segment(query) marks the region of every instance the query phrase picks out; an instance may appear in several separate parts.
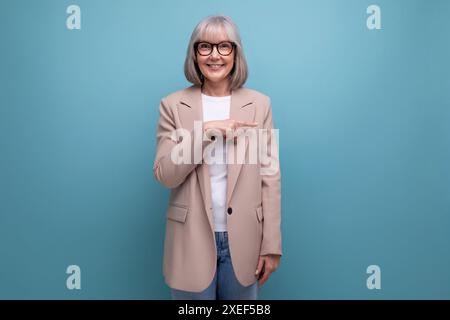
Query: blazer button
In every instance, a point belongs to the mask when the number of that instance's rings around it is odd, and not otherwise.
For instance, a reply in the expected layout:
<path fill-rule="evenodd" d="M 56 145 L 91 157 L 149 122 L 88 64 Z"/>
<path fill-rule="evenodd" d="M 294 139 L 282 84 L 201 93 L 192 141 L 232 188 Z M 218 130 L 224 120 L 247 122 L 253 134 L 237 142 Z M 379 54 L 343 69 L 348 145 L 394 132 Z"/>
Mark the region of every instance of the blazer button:
<path fill-rule="evenodd" d="M 230 206 L 227 211 L 229 213 L 227 214 L 232 214 L 232 209 Z"/>

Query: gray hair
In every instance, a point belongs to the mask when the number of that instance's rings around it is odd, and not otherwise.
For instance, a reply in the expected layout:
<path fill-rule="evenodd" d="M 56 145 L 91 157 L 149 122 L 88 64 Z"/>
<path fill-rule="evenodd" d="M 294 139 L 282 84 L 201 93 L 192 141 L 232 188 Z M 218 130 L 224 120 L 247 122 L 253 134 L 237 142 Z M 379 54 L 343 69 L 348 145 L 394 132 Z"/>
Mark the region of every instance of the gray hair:
<path fill-rule="evenodd" d="M 199 41 L 205 40 L 209 37 L 213 36 L 222 30 L 224 30 L 229 38 L 229 40 L 236 43 L 234 65 L 230 73 L 230 87 L 232 90 L 242 87 L 246 81 L 248 76 L 248 66 L 243 51 L 240 35 L 237 27 L 230 17 L 220 15 L 205 17 L 195 28 L 191 36 L 184 65 L 184 71 L 186 79 L 193 84 L 201 86 L 203 83 L 203 77 L 196 61 L 196 53 L 194 48 L 194 44 Z"/>

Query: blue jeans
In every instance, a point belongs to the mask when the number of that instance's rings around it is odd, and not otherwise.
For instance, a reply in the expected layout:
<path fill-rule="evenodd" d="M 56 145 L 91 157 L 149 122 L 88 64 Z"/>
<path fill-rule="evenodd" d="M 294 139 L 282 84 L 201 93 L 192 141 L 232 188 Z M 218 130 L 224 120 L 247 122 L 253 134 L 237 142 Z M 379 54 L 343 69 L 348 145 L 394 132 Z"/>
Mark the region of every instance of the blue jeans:
<path fill-rule="evenodd" d="M 228 232 L 215 232 L 215 236 L 217 251 L 217 269 L 212 283 L 203 292 L 189 292 L 171 288 L 172 299 L 177 300 L 256 300 L 258 292 L 258 283 L 255 277 L 255 283 L 246 287 L 240 284 L 235 275 L 232 265 L 228 242 Z"/>

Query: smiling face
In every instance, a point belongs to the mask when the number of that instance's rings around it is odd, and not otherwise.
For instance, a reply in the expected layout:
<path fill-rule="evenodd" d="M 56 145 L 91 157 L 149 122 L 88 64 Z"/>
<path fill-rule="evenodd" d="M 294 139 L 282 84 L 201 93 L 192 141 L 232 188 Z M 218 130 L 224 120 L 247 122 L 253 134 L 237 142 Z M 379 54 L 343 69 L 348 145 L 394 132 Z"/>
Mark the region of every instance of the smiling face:
<path fill-rule="evenodd" d="M 229 75 L 233 67 L 235 59 L 235 48 L 233 48 L 231 54 L 227 55 L 222 55 L 219 53 L 219 49 L 222 53 L 227 52 L 226 44 L 222 44 L 220 49 L 216 46 L 213 46 L 211 54 L 207 55 L 200 55 L 197 49 L 196 54 L 196 60 L 198 65 L 201 72 L 205 78 L 205 82 L 209 81 L 217 84 L 221 82 L 229 82 Z M 226 41 L 230 41 L 225 31 L 222 29 L 221 31 L 213 36 L 201 40 L 214 44 L 217 44 Z M 202 47 L 200 46 L 199 50 L 202 50 Z"/>

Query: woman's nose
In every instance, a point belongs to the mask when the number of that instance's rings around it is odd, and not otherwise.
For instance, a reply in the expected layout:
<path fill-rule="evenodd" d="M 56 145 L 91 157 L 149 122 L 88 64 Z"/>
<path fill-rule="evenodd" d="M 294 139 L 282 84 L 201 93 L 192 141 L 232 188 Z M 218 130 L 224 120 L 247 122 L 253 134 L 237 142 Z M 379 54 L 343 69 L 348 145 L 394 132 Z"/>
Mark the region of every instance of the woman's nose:
<path fill-rule="evenodd" d="M 211 57 L 216 58 L 218 58 L 220 56 L 218 50 L 217 46 L 213 46 L 213 49 L 211 53 Z"/>

